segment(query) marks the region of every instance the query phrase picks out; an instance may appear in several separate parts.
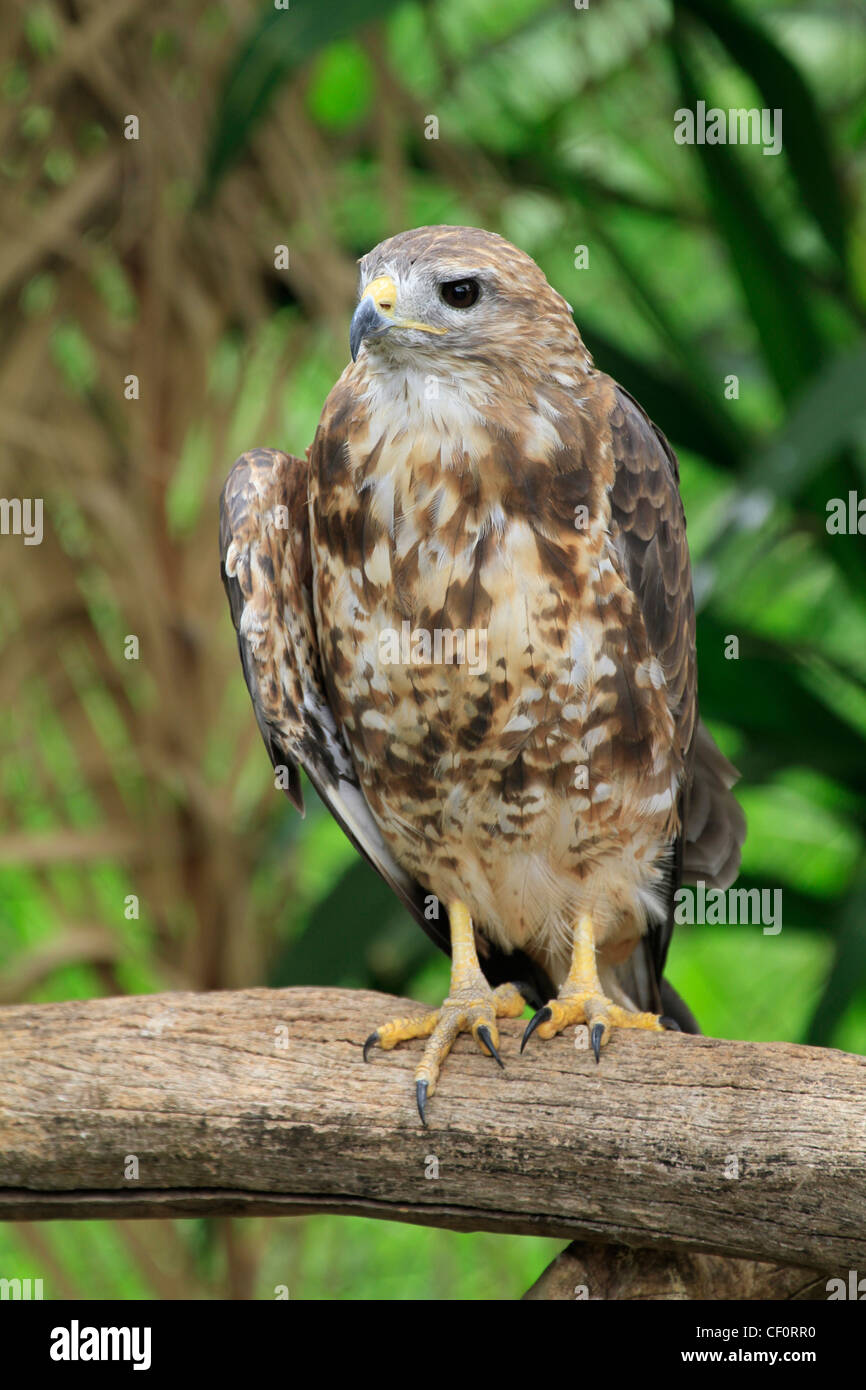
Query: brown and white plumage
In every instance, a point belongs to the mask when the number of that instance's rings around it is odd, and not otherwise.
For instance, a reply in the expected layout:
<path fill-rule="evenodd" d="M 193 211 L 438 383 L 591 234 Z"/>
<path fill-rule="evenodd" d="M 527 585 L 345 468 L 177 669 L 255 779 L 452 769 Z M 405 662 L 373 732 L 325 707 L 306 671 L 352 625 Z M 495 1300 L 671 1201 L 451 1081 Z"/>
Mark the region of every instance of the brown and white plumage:
<path fill-rule="evenodd" d="M 507 958 L 518 950 L 558 989 L 568 972 L 576 920 L 591 915 L 604 993 L 627 1007 L 657 1010 L 674 893 L 683 873 L 725 887 L 736 875 L 745 823 L 729 789 L 736 775 L 698 720 L 692 588 L 676 458 L 632 396 L 594 367 L 566 305 L 531 259 L 498 236 L 470 228 L 430 227 L 401 234 L 375 248 L 361 263 L 362 297 L 354 326 L 356 356 L 329 394 L 307 462 L 263 449 L 241 457 L 228 479 L 222 505 L 222 564 L 249 690 L 271 759 L 293 768 L 290 795 L 299 805 L 298 764 L 353 840 L 440 944 L 448 950 L 447 915 L 431 920 L 424 901 L 466 904 L 489 979 L 507 979 Z M 383 633 L 404 630 L 484 632 L 487 664 L 407 664 L 383 660 Z M 474 283 L 478 301 L 466 309 L 444 302 L 441 285 Z"/>

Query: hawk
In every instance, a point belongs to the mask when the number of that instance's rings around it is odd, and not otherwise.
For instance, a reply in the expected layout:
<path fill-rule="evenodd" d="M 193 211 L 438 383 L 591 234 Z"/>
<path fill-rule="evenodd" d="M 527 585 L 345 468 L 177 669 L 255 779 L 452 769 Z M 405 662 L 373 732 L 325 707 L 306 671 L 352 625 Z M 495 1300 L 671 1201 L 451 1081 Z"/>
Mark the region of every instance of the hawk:
<path fill-rule="evenodd" d="M 351 361 L 329 394 L 307 459 L 256 449 L 235 462 L 220 501 L 222 567 L 245 676 L 262 736 L 293 803 L 303 811 L 300 767 L 346 833 L 451 960 L 450 992 L 438 1011 L 383 1023 L 363 1049 L 428 1038 L 415 1079 L 421 1120 L 452 1042 L 464 1030 L 501 1066 L 497 1020 L 541 1004 L 525 1030 L 547 1040 L 571 1024 L 586 1024 L 596 1060 L 614 1028 L 698 1030 L 691 1014 L 663 977 L 675 891 L 684 878 L 727 888 L 737 874 L 745 821 L 730 789 L 737 775 L 697 717 L 694 603 L 675 452 L 631 395 L 594 365 L 566 303 L 532 259 L 496 234 L 465 227 L 431 225 L 384 240 L 360 261 L 360 296 L 350 327 Z"/>

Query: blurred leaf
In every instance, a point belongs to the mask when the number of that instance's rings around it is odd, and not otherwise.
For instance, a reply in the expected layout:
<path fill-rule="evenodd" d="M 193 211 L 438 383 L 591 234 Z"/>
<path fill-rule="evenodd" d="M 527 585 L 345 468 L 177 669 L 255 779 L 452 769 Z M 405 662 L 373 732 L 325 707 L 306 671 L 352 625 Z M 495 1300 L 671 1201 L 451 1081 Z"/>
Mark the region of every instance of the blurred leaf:
<path fill-rule="evenodd" d="M 866 975 L 866 876 L 861 876 L 857 884 L 842 905 L 835 924 L 836 956 L 820 1000 L 811 1021 L 806 1040 L 809 1044 L 825 1046 L 830 1044 L 835 1027 L 855 995 Z"/>
<path fill-rule="evenodd" d="M 826 466 L 837 449 L 855 439 L 866 421 L 866 341 L 862 341 L 855 351 L 838 356 L 810 383 L 798 398 L 784 426 L 771 443 L 749 466 L 745 483 L 756 488 L 768 488 L 778 497 L 792 497 L 803 491 L 815 474 Z"/>
<path fill-rule="evenodd" d="M 297 0 L 288 10 L 269 9 L 256 21 L 231 65 L 218 101 L 206 160 L 202 199 L 206 201 L 211 198 L 218 183 L 246 146 L 254 129 L 267 111 L 276 93 L 288 78 L 324 47 L 388 13 L 400 0 L 330 0 L 326 7 L 316 0 Z"/>
<path fill-rule="evenodd" d="M 812 933 L 788 930 L 788 892 L 784 896 L 785 925 L 779 935 L 764 935 L 761 926 L 706 925 L 680 926 L 674 931 L 666 974 L 694 1010 L 702 1029 L 710 1036 L 765 1041 L 778 1040 L 801 1041 L 827 965 L 830 943 Z M 736 982 L 732 989 L 719 989 L 719 981 L 725 978 Z"/>
<path fill-rule="evenodd" d="M 846 264 L 846 210 L 822 116 L 810 88 L 797 68 L 762 27 L 743 14 L 728 0 L 675 0 L 675 9 L 692 14 L 715 33 L 737 64 L 750 76 L 768 108 L 783 110 L 783 148 L 805 204 L 822 230 L 827 242 L 845 270 Z"/>
<path fill-rule="evenodd" d="M 268 984 L 274 987 L 297 985 L 373 985 L 366 975 L 365 957 L 370 948 L 391 921 L 403 913 L 391 889 L 367 863 L 358 857 L 337 881 L 327 896 L 314 907 L 304 932 L 281 955 L 270 972 Z M 412 927 L 422 944 L 427 940 L 422 932 L 413 922 Z"/>
<path fill-rule="evenodd" d="M 66 383 L 75 394 L 86 394 L 93 389 L 97 379 L 98 372 L 95 354 L 88 339 L 77 323 L 67 320 L 59 320 L 52 331 L 52 353 Z"/>
<path fill-rule="evenodd" d="M 816 767 L 862 796 L 866 795 L 866 744 L 802 683 L 799 664 L 786 649 L 739 631 L 740 659 L 728 661 L 724 655 L 725 640 L 732 627 L 705 612 L 698 619 L 697 647 L 699 660 L 701 713 L 706 719 L 733 720 L 748 738 L 748 747 L 736 761 L 744 775 L 758 781 L 783 768 L 804 763 Z M 808 745 L 803 741 L 807 730 Z"/>
<path fill-rule="evenodd" d="M 806 893 L 827 895 L 844 888 L 850 881 L 862 849 L 862 841 L 854 825 L 837 807 L 827 808 L 783 775 L 770 782 L 741 788 L 739 798 L 745 812 L 749 832 L 743 852 L 743 867 L 755 877 L 771 883 L 785 882 Z"/>
<path fill-rule="evenodd" d="M 708 199 L 714 211 L 718 230 L 728 249 L 760 341 L 767 367 L 784 399 L 791 399 L 827 357 L 827 349 L 804 291 L 801 272 L 786 249 L 751 182 L 740 159 L 725 145 L 695 144 L 694 151 L 703 168 Z M 671 45 L 680 85 L 680 106 L 695 111 L 700 97 L 700 88 L 679 27 L 673 31 Z"/>
<path fill-rule="evenodd" d="M 315 62 L 307 95 L 309 109 L 319 124 L 334 130 L 342 130 L 355 124 L 367 115 L 374 92 L 374 79 L 369 59 L 359 44 L 352 40 L 329 45 L 327 49 Z"/>
<path fill-rule="evenodd" d="M 25 34 L 32 49 L 40 58 L 49 58 L 61 48 L 61 33 L 57 18 L 51 6 L 47 4 L 31 5 L 23 17 Z"/>

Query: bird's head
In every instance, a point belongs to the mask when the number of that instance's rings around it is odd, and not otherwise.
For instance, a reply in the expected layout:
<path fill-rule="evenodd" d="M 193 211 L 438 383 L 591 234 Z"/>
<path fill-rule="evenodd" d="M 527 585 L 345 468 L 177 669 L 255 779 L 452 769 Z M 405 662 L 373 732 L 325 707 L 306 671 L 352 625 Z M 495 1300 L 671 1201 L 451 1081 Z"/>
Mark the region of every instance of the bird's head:
<path fill-rule="evenodd" d="M 472 366 L 508 374 L 518 360 L 529 369 L 548 370 L 552 358 L 584 351 L 567 302 L 549 285 L 542 271 L 530 257 L 499 236 L 479 229 L 455 226 L 427 226 L 404 232 L 379 244 L 360 261 L 360 294 L 349 332 L 353 362 L 366 353 L 368 364 L 395 368 L 420 362 L 432 372 L 440 365 L 456 372 Z"/>

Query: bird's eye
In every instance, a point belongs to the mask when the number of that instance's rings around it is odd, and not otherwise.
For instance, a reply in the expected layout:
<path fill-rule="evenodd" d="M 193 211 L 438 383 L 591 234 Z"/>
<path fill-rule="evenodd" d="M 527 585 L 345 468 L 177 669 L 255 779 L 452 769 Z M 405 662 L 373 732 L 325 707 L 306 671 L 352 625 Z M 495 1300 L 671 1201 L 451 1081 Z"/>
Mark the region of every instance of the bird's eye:
<path fill-rule="evenodd" d="M 478 281 L 474 279 L 466 279 L 440 283 L 439 289 L 440 295 L 444 302 L 452 307 L 461 309 L 468 308 L 475 304 L 479 298 L 480 288 Z"/>

